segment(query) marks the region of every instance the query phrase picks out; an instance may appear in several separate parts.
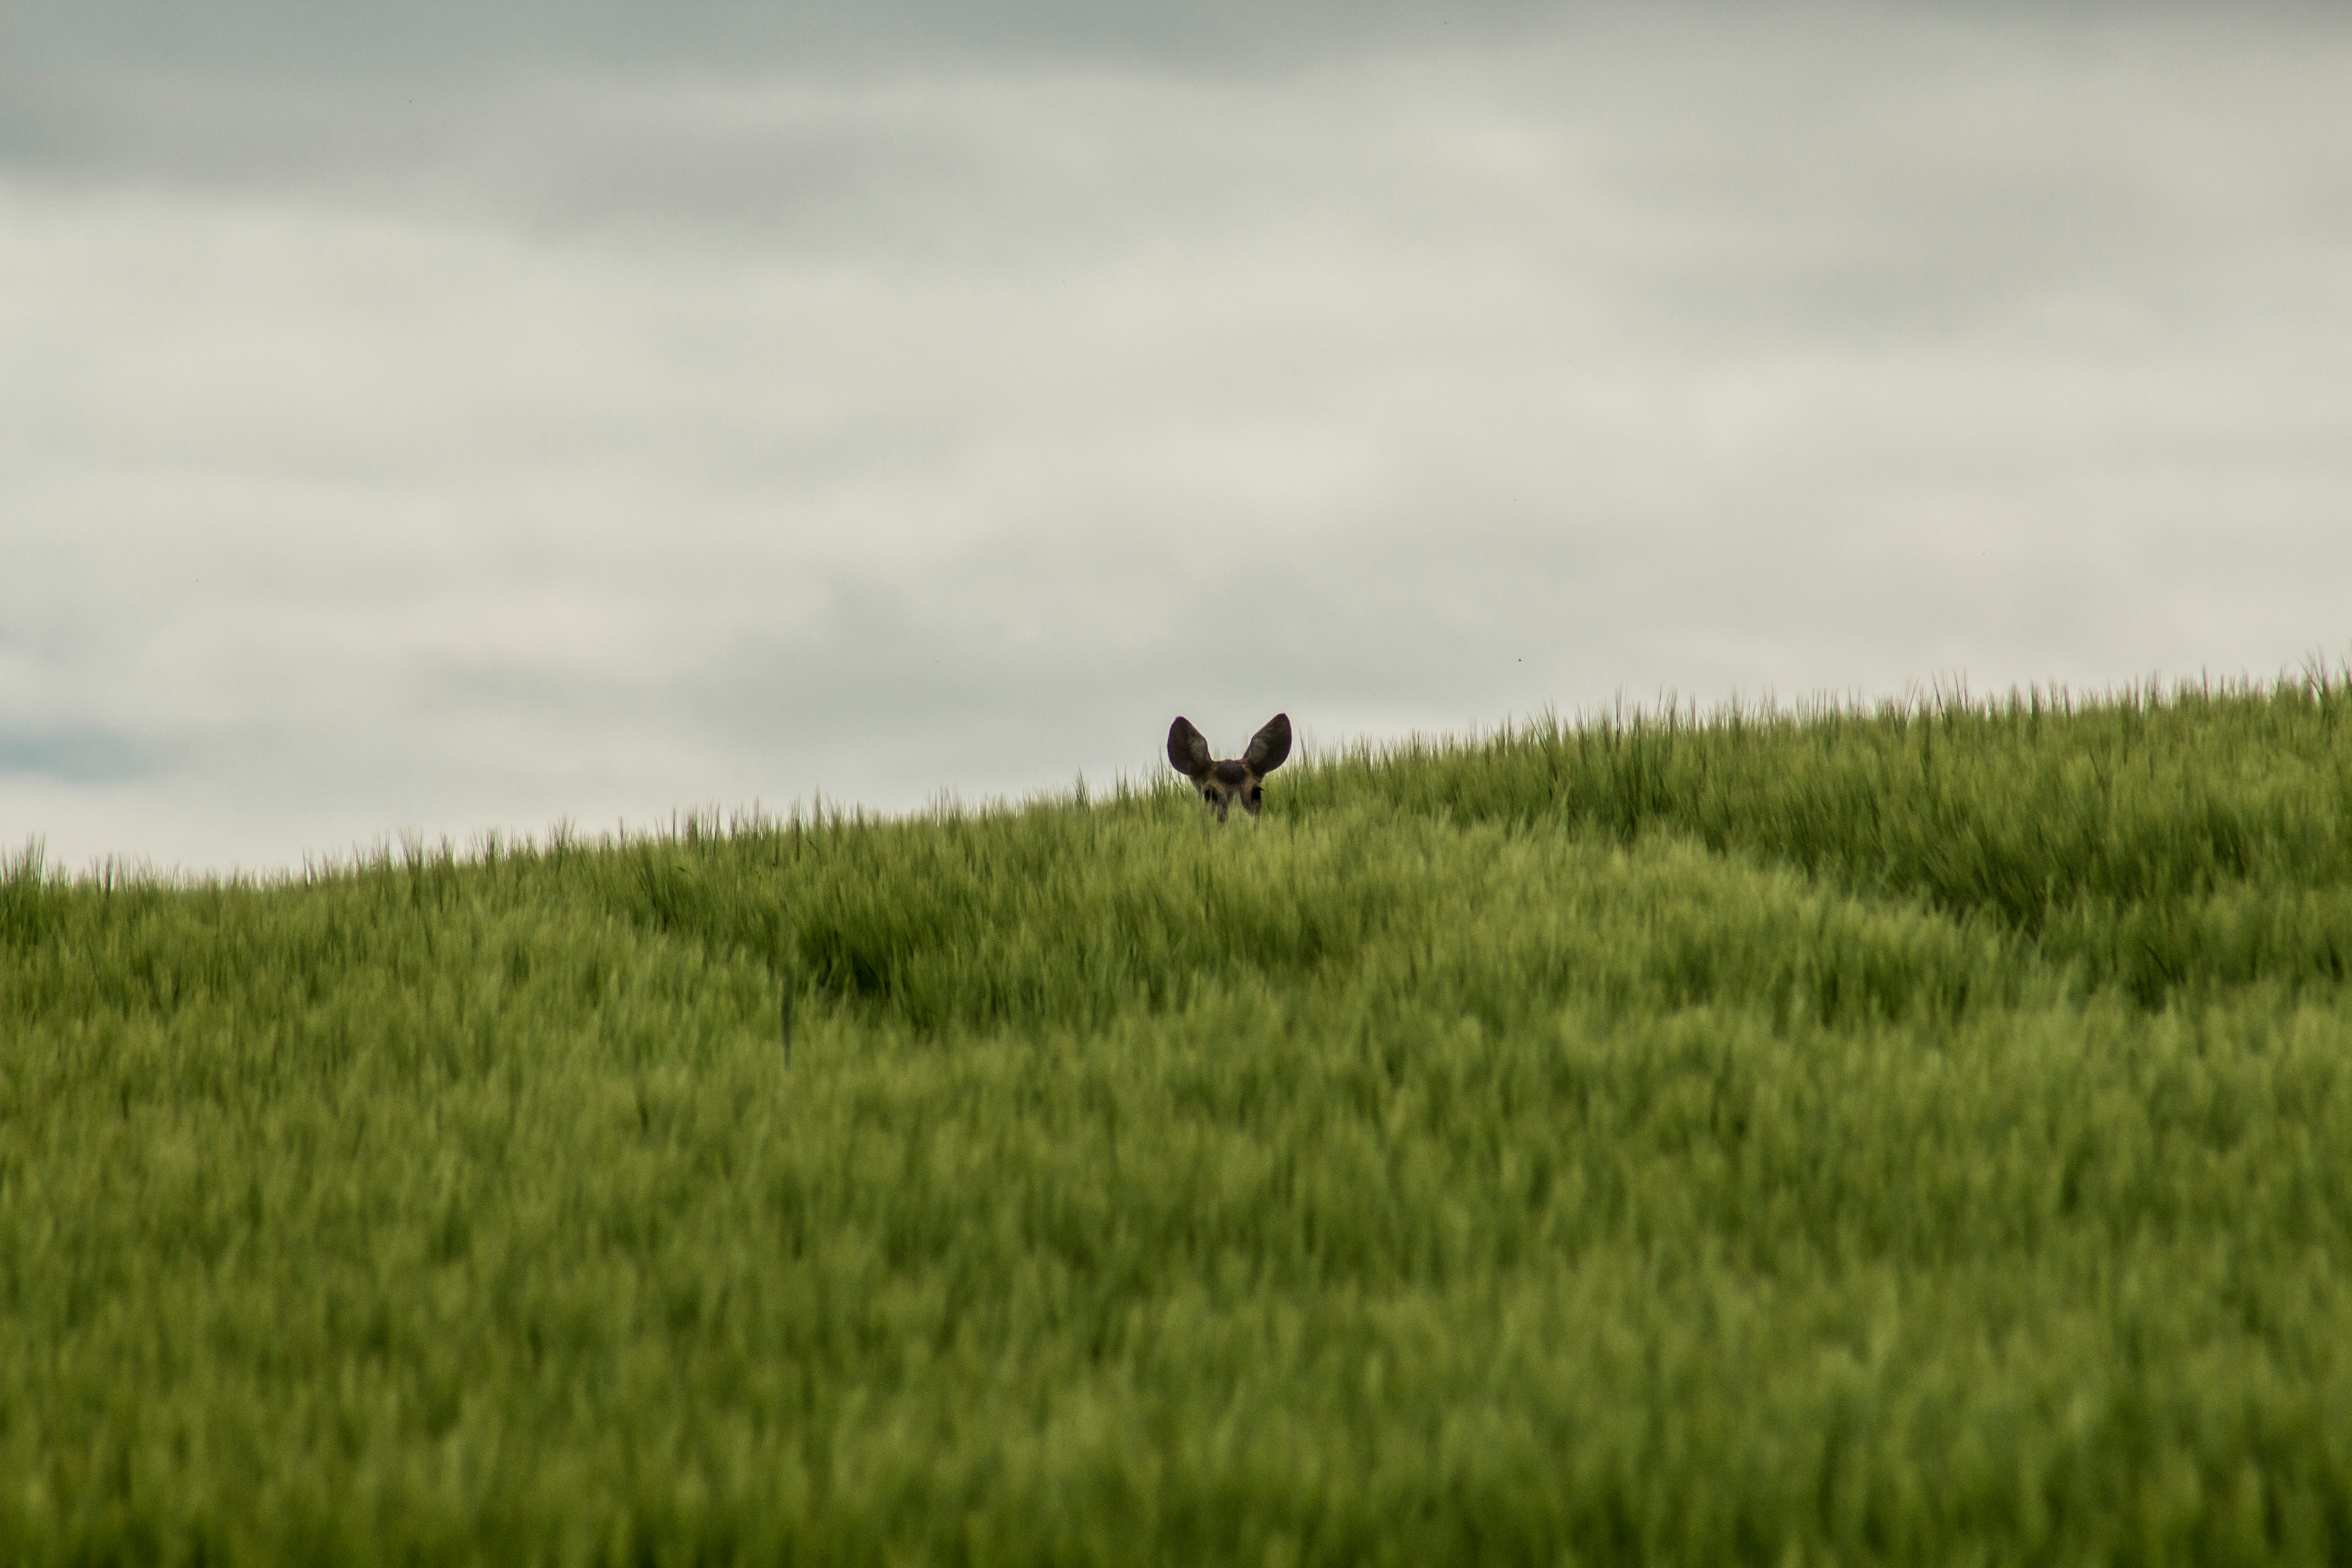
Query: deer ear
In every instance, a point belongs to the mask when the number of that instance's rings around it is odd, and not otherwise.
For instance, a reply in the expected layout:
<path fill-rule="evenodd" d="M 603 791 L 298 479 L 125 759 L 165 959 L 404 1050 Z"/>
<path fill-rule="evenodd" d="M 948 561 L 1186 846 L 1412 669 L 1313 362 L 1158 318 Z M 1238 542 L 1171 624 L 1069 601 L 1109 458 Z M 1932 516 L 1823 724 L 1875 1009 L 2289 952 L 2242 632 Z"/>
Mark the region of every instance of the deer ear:
<path fill-rule="evenodd" d="M 1292 743 L 1291 727 L 1286 713 L 1278 713 L 1257 732 L 1251 742 L 1243 760 L 1252 773 L 1262 777 L 1280 766 L 1289 754 Z"/>
<path fill-rule="evenodd" d="M 1169 732 L 1167 746 L 1169 760 L 1176 771 L 1198 781 L 1209 773 L 1213 765 L 1208 744 L 1202 733 L 1185 718 L 1180 716 L 1174 721 Z"/>

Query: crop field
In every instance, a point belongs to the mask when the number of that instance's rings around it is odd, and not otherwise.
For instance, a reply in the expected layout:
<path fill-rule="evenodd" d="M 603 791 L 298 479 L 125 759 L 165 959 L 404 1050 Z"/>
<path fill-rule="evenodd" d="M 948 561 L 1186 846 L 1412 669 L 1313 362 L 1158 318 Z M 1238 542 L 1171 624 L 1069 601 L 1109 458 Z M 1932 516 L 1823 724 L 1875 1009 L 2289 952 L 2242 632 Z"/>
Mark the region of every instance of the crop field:
<path fill-rule="evenodd" d="M 899 820 L 693 821 L 646 838 L 402 850 L 269 885 L 58 876 L 19 854 L 0 883 L 0 1560 L 9 1563 L 2345 1563 L 2352 1538 L 2352 684 L 2325 674 L 2296 684 L 1799 713 L 1647 714 L 1295 763 L 1270 782 L 1265 819 L 1216 829 L 1177 784 Z"/>

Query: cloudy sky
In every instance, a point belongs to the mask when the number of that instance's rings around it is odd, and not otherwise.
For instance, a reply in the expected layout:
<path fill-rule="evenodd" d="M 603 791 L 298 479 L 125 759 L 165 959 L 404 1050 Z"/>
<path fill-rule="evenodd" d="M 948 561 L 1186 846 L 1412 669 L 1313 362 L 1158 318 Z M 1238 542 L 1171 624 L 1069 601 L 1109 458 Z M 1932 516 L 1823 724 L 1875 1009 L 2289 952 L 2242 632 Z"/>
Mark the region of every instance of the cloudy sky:
<path fill-rule="evenodd" d="M 395 6 L 101 1 L 32 7 L 0 33 L 0 843 L 79 870 L 107 854 L 178 872 L 281 869 L 399 837 L 611 827 L 824 797 L 895 810 L 1149 775 L 1179 710 L 1228 753 L 1278 708 L 1317 745 L 1660 700 L 1875 699 L 1931 688 L 2254 677 L 2352 656 L 2352 15 L 2339 5 L 1366 4 L 1316 0 L 1136 8 L 1061 0 L 676 0 L 665 6 L 437 0 Z"/>

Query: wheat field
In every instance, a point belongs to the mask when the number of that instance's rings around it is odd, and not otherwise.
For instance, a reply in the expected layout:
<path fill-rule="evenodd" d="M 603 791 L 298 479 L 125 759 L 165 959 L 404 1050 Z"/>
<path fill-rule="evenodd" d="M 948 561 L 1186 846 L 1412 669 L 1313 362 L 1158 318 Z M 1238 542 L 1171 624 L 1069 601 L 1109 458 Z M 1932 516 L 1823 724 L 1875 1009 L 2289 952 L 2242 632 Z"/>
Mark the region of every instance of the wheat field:
<path fill-rule="evenodd" d="M 2332 1563 L 2352 1552 L 2352 685 L 2325 674 L 2288 684 L 1788 712 L 1639 713 L 1296 762 L 1270 784 L 1265 821 L 1214 829 L 1176 784 L 904 818 L 685 819 L 656 836 L 395 849 L 271 883 L 53 874 L 27 851 L 0 879 L 0 1558 L 13 1563 Z"/>

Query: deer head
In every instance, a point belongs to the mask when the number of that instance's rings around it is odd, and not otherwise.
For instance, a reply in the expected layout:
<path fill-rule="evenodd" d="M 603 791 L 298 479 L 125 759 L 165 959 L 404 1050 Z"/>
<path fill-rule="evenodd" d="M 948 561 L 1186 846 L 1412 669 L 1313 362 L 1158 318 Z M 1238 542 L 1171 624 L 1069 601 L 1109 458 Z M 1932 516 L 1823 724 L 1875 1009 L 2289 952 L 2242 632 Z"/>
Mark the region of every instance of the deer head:
<path fill-rule="evenodd" d="M 1283 763 L 1290 752 L 1292 735 L 1286 714 L 1278 713 L 1256 732 L 1241 760 L 1212 761 L 1207 741 L 1189 721 L 1180 715 L 1171 726 L 1168 740 L 1168 755 L 1172 766 L 1192 780 L 1217 823 L 1225 822 L 1230 806 L 1238 800 L 1245 813 L 1255 818 L 1262 810 L 1262 780 Z"/>

